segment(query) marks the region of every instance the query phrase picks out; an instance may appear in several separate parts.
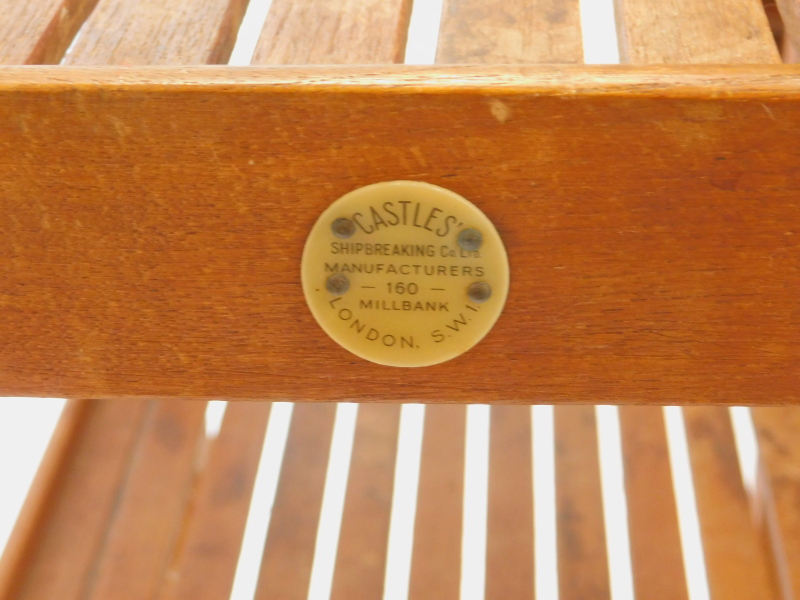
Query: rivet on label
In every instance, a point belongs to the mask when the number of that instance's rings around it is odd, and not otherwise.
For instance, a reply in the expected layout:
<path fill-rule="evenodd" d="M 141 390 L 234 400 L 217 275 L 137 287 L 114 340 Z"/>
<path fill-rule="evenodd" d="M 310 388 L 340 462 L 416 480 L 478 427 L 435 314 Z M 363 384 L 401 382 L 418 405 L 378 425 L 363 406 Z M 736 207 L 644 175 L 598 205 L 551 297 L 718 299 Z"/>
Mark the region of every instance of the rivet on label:
<path fill-rule="evenodd" d="M 490 285 L 483 281 L 470 284 L 467 290 L 467 294 L 470 300 L 476 303 L 481 304 L 487 301 L 491 297 L 492 291 Z"/>
<path fill-rule="evenodd" d="M 468 228 L 461 231 L 458 236 L 457 240 L 460 247 L 466 251 L 474 251 L 479 250 L 483 242 L 483 237 L 480 231 L 472 228 Z"/>
<path fill-rule="evenodd" d="M 350 287 L 350 283 L 348 277 L 341 273 L 337 273 L 328 277 L 326 284 L 326 289 L 332 294 L 340 296 L 346 293 Z"/>
<path fill-rule="evenodd" d="M 355 224 L 351 219 L 345 218 L 337 218 L 332 222 L 331 227 L 333 233 L 337 238 L 346 239 L 352 237 L 356 230 Z"/>

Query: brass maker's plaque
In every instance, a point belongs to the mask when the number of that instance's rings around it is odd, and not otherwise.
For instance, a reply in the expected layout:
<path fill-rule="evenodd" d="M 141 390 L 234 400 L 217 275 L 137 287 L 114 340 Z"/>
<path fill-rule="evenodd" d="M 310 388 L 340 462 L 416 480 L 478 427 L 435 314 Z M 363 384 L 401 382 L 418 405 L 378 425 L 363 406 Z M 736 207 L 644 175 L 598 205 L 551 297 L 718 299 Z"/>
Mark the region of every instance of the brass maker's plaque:
<path fill-rule="evenodd" d="M 502 312 L 509 286 L 508 258 L 501 239 L 493 224 L 475 205 L 452 191 L 423 182 L 395 181 L 364 186 L 343 196 L 322 213 L 307 239 L 302 258 L 302 284 L 306 300 L 319 325 L 334 340 L 355 355 L 378 364 L 402 367 L 417 367 L 437 364 L 457 357 L 477 344 L 490 330 Z"/>

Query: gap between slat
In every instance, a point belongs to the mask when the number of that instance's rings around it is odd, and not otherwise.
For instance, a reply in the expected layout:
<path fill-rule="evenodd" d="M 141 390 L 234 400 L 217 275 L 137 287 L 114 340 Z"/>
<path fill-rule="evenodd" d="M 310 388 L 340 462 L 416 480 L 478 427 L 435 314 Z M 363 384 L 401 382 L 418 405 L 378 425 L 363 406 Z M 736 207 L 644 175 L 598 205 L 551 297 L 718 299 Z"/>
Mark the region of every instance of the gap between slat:
<path fill-rule="evenodd" d="M 79 29 L 76 33 L 60 60 L 59 64 L 65 63 L 70 55 L 72 54 L 73 50 L 80 39 L 82 32 L 86 22 L 84 21 Z"/>
<path fill-rule="evenodd" d="M 351 403 L 340 403 L 337 407 L 324 490 L 308 595 L 308 600 L 326 600 L 330 597 L 343 511 L 359 404 Z"/>
<path fill-rule="evenodd" d="M 741 473 L 744 485 L 751 497 L 755 492 L 757 484 L 759 457 L 757 436 L 752 417 L 752 413 L 750 407 L 730 407 L 730 413 Z"/>
<path fill-rule="evenodd" d="M 249 4 L 238 32 L 236 41 L 228 63 L 230 66 L 246 66 L 250 64 L 261 32 L 272 4 L 272 0 L 250 0 Z"/>
<path fill-rule="evenodd" d="M 424 404 L 407 404 L 402 407 L 393 492 L 384 594 L 383 600 L 404 600 L 408 598 L 418 488 L 425 410 Z"/>
<path fill-rule="evenodd" d="M 415 65 L 434 65 L 443 8 L 443 0 L 414 0 L 409 27 L 404 63 Z"/>
<path fill-rule="evenodd" d="M 483 600 L 485 591 L 488 486 L 489 430 L 490 409 L 489 405 L 470 405 L 467 409 L 467 422 L 464 487 L 464 501 L 462 535 L 462 560 L 460 596 L 462 600 Z"/>
<path fill-rule="evenodd" d="M 585 64 L 618 64 L 620 60 L 618 48 L 613 0 L 581 0 L 579 3 L 581 19 L 581 29 Z"/>
<path fill-rule="evenodd" d="M 618 409 L 614 406 L 595 406 L 598 431 L 598 443 L 601 481 L 611 593 L 612 600 L 634 600 L 633 582 L 624 477 L 624 470 Z"/>
<path fill-rule="evenodd" d="M 710 600 L 710 594 L 700 529 L 698 511 L 693 482 L 686 431 L 681 408 L 674 406 L 664 407 L 664 413 L 673 483 L 688 592 L 690 600 Z"/>
<path fill-rule="evenodd" d="M 553 406 L 533 406 L 532 411 L 532 436 L 534 499 L 534 555 L 535 589 L 537 599 L 558 598 L 557 543 L 555 526 L 556 520 L 555 489 L 555 466 L 553 416 Z"/>
<path fill-rule="evenodd" d="M 210 440 L 215 439 L 219 434 L 228 403 L 225 401 L 209 401 L 206 408 L 205 419 L 204 421 L 206 437 Z"/>

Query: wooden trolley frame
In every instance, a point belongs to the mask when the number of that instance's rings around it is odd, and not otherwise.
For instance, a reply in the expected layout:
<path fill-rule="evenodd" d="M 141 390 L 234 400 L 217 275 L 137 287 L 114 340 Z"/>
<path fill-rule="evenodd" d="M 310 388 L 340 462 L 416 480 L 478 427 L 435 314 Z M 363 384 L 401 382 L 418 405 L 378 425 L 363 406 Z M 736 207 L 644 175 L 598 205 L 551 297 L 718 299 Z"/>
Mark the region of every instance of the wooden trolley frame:
<path fill-rule="evenodd" d="M 559 598 L 610 598 L 594 403 L 619 404 L 635 597 L 688 598 L 661 404 L 687 405 L 683 409 L 712 600 L 790 599 L 800 595 L 800 412 L 800 358 L 800 67 L 783 64 L 761 0 L 615 0 L 622 66 L 583 67 L 578 0 L 445 0 L 436 67 L 402 67 L 411 0 L 273 0 L 250 68 L 210 67 L 227 62 L 245 11 L 246 0 L 34 0 L 6 3 L 0 22 L 0 101 L 0 395 L 70 398 L 0 565 L 0 600 L 221 599 L 230 592 L 271 404 L 275 400 L 296 400 L 255 598 L 306 599 L 336 407 L 331 401 L 360 401 L 333 586 L 333 599 L 382 598 L 401 402 L 427 402 L 409 595 L 416 599 L 459 597 L 466 403 L 491 403 L 486 598 L 533 598 L 533 512 L 530 408 L 513 404 L 555 404 Z M 452 189 L 478 204 L 496 224 L 509 251 L 513 279 L 507 309 L 490 335 L 472 351 L 448 363 L 421 369 L 395 369 L 357 360 L 321 333 L 303 302 L 299 277 L 301 245 L 316 216 L 334 199 L 363 184 L 396 179 L 422 180 Z M 753 405 L 761 462 L 758 489 L 744 489 L 727 405 Z M 800 45 L 800 3 L 780 0 L 784 57 L 797 56 Z M 207 439 L 202 422 L 208 399 L 231 399 L 219 436 Z"/>

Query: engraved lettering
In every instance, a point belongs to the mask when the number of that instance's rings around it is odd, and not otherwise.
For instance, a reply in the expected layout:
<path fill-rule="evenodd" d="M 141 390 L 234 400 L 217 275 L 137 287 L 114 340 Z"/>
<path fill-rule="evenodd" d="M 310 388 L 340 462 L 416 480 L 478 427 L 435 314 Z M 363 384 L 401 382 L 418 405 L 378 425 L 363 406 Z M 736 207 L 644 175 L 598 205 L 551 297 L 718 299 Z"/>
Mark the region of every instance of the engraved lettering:
<path fill-rule="evenodd" d="M 377 231 L 381 226 L 388 227 L 388 226 L 374 207 L 370 207 L 371 214 L 373 221 L 374 226 L 374 230 Z"/>
<path fill-rule="evenodd" d="M 447 236 L 450 231 L 451 226 L 458 222 L 457 217 L 450 215 L 445 218 L 442 227 L 435 232 L 439 237 L 443 237 Z"/>
<path fill-rule="evenodd" d="M 398 203 L 402 205 L 402 224 L 405 225 L 407 224 L 407 205 L 410 204 L 410 201 L 398 201 L 400 202 Z"/>
<path fill-rule="evenodd" d="M 397 226 L 400 222 L 399 216 L 392 210 L 394 206 L 392 202 L 386 202 L 382 205 L 384 210 L 389 216 L 390 214 L 391 219 L 388 219 L 388 224 L 391 226 Z"/>
<path fill-rule="evenodd" d="M 457 318 L 452 321 L 452 325 L 449 324 L 445 326 L 453 331 L 460 332 L 460 325 L 467 326 L 467 321 L 463 314 L 464 313 L 459 313 L 459 318 Z"/>
<path fill-rule="evenodd" d="M 369 231 L 364 227 L 359 218 L 363 217 L 364 216 L 360 213 L 354 213 L 352 217 L 352 219 L 360 229 L 362 229 L 365 233 L 369 234 L 373 232 L 375 228 L 371 228 Z"/>
<path fill-rule="evenodd" d="M 446 237 L 458 222 L 458 218 L 454 215 L 447 215 L 441 218 L 444 212 L 441 208 L 433 206 L 425 214 L 426 208 L 422 203 L 402 200 L 396 203 L 391 201 L 384 202 L 379 208 L 375 206 L 369 206 L 369 220 L 365 221 L 364 213 L 360 212 L 353 213 L 352 219 L 360 230 L 369 235 L 377 232 L 382 228 L 387 228 L 397 226 L 411 226 L 427 230 L 439 237 Z M 396 204 L 400 205 L 399 213 Z M 442 224 L 436 228 L 437 223 Z"/>
<path fill-rule="evenodd" d="M 429 215 L 425 223 L 424 228 L 429 231 L 433 232 L 433 229 L 430 228 L 429 225 L 432 221 L 436 219 L 436 213 L 441 213 L 442 211 L 436 207 L 432 207 Z"/>
<path fill-rule="evenodd" d="M 420 228 L 423 226 L 418 223 L 419 212 L 420 210 L 420 203 L 416 203 L 415 208 L 414 217 L 414 221 L 413 223 L 414 227 L 418 227 Z"/>

